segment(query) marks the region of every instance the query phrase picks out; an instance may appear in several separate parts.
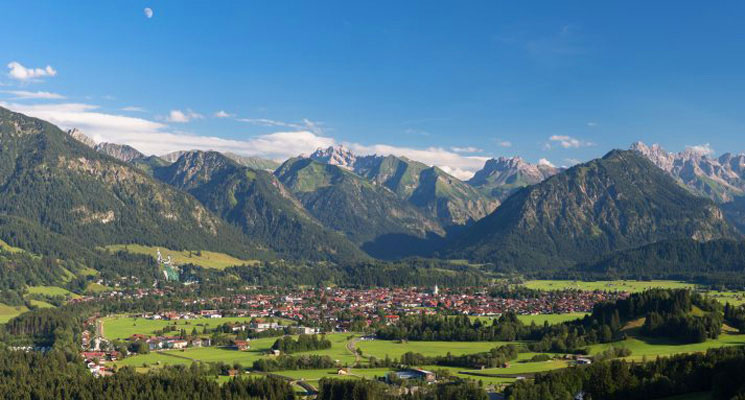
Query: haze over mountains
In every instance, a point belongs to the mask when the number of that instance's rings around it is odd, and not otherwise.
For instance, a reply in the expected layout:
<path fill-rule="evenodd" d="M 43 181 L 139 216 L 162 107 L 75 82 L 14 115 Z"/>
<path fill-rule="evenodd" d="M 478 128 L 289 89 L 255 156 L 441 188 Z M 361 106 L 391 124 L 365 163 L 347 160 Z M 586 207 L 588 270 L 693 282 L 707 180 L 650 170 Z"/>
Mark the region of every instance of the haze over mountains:
<path fill-rule="evenodd" d="M 13 240 L 8 221 L 24 221 L 49 235 L 61 234 L 86 246 L 134 243 L 168 247 L 215 250 L 256 259 L 283 259 L 298 262 L 326 262 L 419 256 L 466 259 L 508 269 L 561 268 L 594 262 L 613 253 L 678 239 L 700 244 L 714 240 L 742 240 L 737 228 L 745 227 L 745 202 L 738 196 L 743 189 L 743 156 L 724 155 L 716 160 L 697 153 L 668 154 L 657 146 L 633 145 L 631 151 L 610 151 L 605 157 L 564 170 L 544 163 L 530 164 L 518 157 L 492 159 L 466 183 L 437 168 L 399 156 L 359 156 L 340 146 L 320 149 L 308 156 L 292 158 L 279 165 L 269 160 L 214 152 L 184 151 L 160 157 L 146 156 L 127 145 L 93 142 L 77 129 L 66 133 L 50 124 L 3 109 L 0 113 L 2 163 L 0 172 L 0 240 Z"/>

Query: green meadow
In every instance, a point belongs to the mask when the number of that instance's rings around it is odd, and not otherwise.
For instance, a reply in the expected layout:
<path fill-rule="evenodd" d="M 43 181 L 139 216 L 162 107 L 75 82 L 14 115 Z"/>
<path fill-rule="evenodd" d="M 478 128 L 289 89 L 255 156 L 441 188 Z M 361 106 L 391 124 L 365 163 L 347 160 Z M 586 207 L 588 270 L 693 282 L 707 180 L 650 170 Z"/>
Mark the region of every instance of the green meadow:
<path fill-rule="evenodd" d="M 653 288 L 671 289 L 682 288 L 694 288 L 694 284 L 677 281 L 656 280 L 652 281 L 643 281 L 623 280 L 587 282 L 583 281 L 555 280 L 531 280 L 524 282 L 524 286 L 532 289 L 543 290 L 555 290 L 574 289 L 590 291 L 598 290 L 613 291 L 638 292 Z"/>
<path fill-rule="evenodd" d="M 0 323 L 5 323 L 17 316 L 29 310 L 26 306 L 11 306 L 0 303 Z"/>
<path fill-rule="evenodd" d="M 267 354 L 273 344 L 278 338 L 263 338 L 250 341 L 251 348 L 246 351 L 239 351 L 231 348 L 215 347 L 193 348 L 183 350 L 170 350 L 129 357 L 114 363 L 118 366 L 127 366 L 140 367 L 144 364 L 155 365 L 189 364 L 193 362 L 210 362 L 239 363 L 246 367 L 250 367 L 253 362 L 263 357 L 273 357 Z M 323 350 L 299 353 L 295 354 L 309 354 L 326 355 L 339 361 L 340 365 L 352 364 L 356 358 L 346 348 L 349 335 L 345 334 L 331 334 L 326 336 L 332 343 L 332 348 Z"/>
<path fill-rule="evenodd" d="M 74 298 L 79 298 L 80 296 L 66 289 L 60 287 L 54 286 L 28 286 L 27 290 L 29 294 L 33 294 L 47 296 L 52 297 L 56 296 L 60 296 Z"/>
<path fill-rule="evenodd" d="M 204 318 L 171 321 L 163 320 L 154 320 L 125 316 L 114 316 L 103 318 L 104 335 L 110 339 L 122 339 L 130 337 L 134 334 L 138 334 L 153 335 L 155 331 L 161 330 L 167 326 L 175 326 L 179 329 L 185 329 L 190 333 L 193 328 L 197 328 L 200 334 L 203 327 L 206 326 L 214 328 L 225 323 L 247 323 L 253 318 L 249 317 Z M 276 322 L 283 325 L 292 324 L 288 320 L 275 319 Z"/>
<path fill-rule="evenodd" d="M 171 257 L 175 265 L 192 264 L 206 268 L 222 269 L 233 266 L 244 265 L 254 265 L 259 262 L 255 260 L 243 260 L 226 254 L 202 250 L 188 250 L 178 251 L 160 247 L 160 251 L 164 258 Z M 106 249 L 117 251 L 123 250 L 131 253 L 147 255 L 156 258 L 158 247 L 154 246 L 145 246 L 132 244 L 126 245 L 112 245 L 106 246 Z"/>
<path fill-rule="evenodd" d="M 567 321 L 571 321 L 577 319 L 583 318 L 588 314 L 579 312 L 573 313 L 551 314 L 521 315 L 517 316 L 524 324 L 529 325 L 534 322 L 538 325 L 542 325 L 547 322 L 551 325 L 559 324 Z M 472 316 L 470 320 L 474 321 L 479 320 L 483 323 L 491 324 L 493 320 L 499 317 L 476 316 Z"/>

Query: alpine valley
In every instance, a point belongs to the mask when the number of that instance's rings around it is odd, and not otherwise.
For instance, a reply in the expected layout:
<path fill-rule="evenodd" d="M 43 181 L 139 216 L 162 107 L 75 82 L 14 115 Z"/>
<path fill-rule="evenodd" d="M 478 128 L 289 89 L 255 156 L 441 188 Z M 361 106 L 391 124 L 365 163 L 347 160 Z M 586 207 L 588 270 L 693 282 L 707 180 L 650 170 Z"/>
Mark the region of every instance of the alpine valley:
<path fill-rule="evenodd" d="M 717 240 L 741 240 L 745 217 L 745 160 L 744 156 L 725 155 L 717 159 L 690 152 L 670 155 L 659 147 L 636 143 L 628 151 L 614 150 L 602 158 L 568 168 L 557 168 L 545 163 L 531 164 L 518 157 L 491 159 L 469 181 L 461 181 L 439 168 L 395 155 L 357 155 L 339 145 L 280 162 L 260 158 L 189 149 L 160 156 L 146 155 L 125 144 L 96 143 L 76 128 L 65 132 L 46 122 L 4 109 L 0 111 L 2 141 L 0 211 L 3 224 L 0 237 L 7 244 L 45 255 L 64 247 L 47 238 L 61 238 L 94 253 L 108 246 L 132 244 L 175 249 L 196 249 L 221 252 L 246 260 L 287 260 L 294 264 L 328 262 L 336 265 L 413 257 L 447 260 L 465 260 L 491 266 L 494 270 L 547 271 L 568 270 L 600 261 L 613 254 L 678 239 L 693 247 Z M 10 228 L 22 224 L 23 233 Z"/>

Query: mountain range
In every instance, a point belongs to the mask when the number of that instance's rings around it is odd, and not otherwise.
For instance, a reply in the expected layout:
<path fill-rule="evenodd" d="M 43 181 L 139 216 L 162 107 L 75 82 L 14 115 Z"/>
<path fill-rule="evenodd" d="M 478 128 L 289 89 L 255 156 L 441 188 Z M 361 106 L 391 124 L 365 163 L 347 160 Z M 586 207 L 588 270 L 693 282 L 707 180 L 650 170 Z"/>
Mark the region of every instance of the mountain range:
<path fill-rule="evenodd" d="M 702 152 L 690 149 L 677 153 L 671 153 L 666 151 L 660 146 L 656 144 L 649 146 L 641 142 L 637 142 L 632 145 L 631 149 L 645 156 L 660 168 L 668 173 L 681 183 L 697 194 L 708 197 L 719 203 L 731 202 L 736 198 L 745 194 L 745 154 L 737 154 L 727 153 L 717 158 L 713 158 Z"/>
<path fill-rule="evenodd" d="M 713 240 L 742 240 L 737 228 L 745 228 L 745 200 L 738 196 L 743 189 L 743 156 L 726 155 L 716 159 L 690 151 L 674 155 L 658 147 L 635 143 L 629 151 L 614 150 L 602 158 L 565 169 L 543 163 L 531 164 L 518 157 L 491 159 L 466 183 L 437 168 L 400 156 L 356 155 L 341 145 L 278 162 L 211 151 L 182 151 L 160 156 L 147 156 L 127 145 L 94 142 L 78 130 L 64 131 L 43 121 L 0 108 L 0 225 L 0 240 L 12 239 L 13 232 L 26 225 L 45 234 L 26 234 L 30 237 L 62 237 L 88 247 L 133 243 L 181 249 L 217 250 L 244 258 L 343 263 L 353 260 L 418 256 L 465 259 L 507 270 L 563 268 L 590 263 L 619 251 L 627 251 L 667 241 L 686 240 L 703 243 Z"/>

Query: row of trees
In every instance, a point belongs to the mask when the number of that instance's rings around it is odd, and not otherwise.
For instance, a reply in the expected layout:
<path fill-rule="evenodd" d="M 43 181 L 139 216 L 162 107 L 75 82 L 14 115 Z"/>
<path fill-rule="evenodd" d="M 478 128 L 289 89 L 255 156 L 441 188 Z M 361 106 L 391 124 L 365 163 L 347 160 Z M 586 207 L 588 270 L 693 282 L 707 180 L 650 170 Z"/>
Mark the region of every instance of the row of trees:
<path fill-rule="evenodd" d="M 283 353 L 290 353 L 311 351 L 329 349 L 332 347 L 332 342 L 322 335 L 300 335 L 295 339 L 289 335 L 276 340 L 272 347 L 272 349 L 281 351 Z"/>
<path fill-rule="evenodd" d="M 476 369 L 481 368 L 491 368 L 504 367 L 508 362 L 517 358 L 519 353 L 518 347 L 514 345 L 506 345 L 504 346 L 496 347 L 487 352 L 478 353 L 455 356 L 449 353 L 445 356 L 428 357 L 418 353 L 408 352 L 402 355 L 400 362 L 401 364 L 413 366 L 432 365 L 459 367 Z"/>
<path fill-rule="evenodd" d="M 595 363 L 589 366 L 566 369 L 536 376 L 534 380 L 519 381 L 507 388 L 506 395 L 509 400 L 558 400 L 578 398 L 612 400 L 641 400 L 663 398 L 676 395 L 698 392 L 711 392 L 711 400 L 745 400 L 745 380 L 742 375 L 745 368 L 745 347 L 729 347 L 709 350 L 706 354 L 690 354 L 661 358 L 645 363 L 633 363 L 617 360 Z"/>
<path fill-rule="evenodd" d="M 455 381 L 426 386 L 421 386 L 415 391 L 405 391 L 395 387 L 388 386 L 379 382 L 367 380 L 345 380 L 322 378 L 319 383 L 319 389 L 318 400 L 391 400 L 395 399 L 412 400 L 485 400 L 489 398 L 486 392 L 478 385 L 470 381 Z"/>
<path fill-rule="evenodd" d="M 253 362 L 253 369 L 255 370 L 267 372 L 289 370 L 322 369 L 328 369 L 338 366 L 337 362 L 328 356 L 314 355 L 292 356 L 282 355 L 275 358 L 262 358 Z"/>
<path fill-rule="evenodd" d="M 294 390 L 287 381 L 275 378 L 233 379 L 221 385 L 198 368 L 174 367 L 165 367 L 147 374 L 138 373 L 129 368 L 122 369 L 112 376 L 96 378 L 88 372 L 74 354 L 67 355 L 60 351 L 54 351 L 44 354 L 37 352 L 9 352 L 0 350 L 0 398 L 11 399 L 30 399 L 49 400 L 66 398 L 70 399 L 151 400 L 211 399 L 282 400 L 295 400 Z"/>

